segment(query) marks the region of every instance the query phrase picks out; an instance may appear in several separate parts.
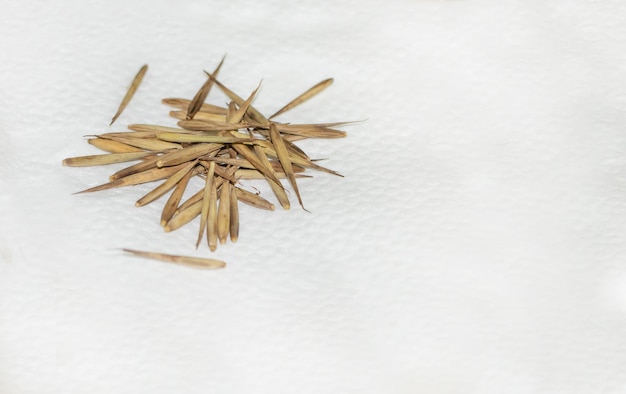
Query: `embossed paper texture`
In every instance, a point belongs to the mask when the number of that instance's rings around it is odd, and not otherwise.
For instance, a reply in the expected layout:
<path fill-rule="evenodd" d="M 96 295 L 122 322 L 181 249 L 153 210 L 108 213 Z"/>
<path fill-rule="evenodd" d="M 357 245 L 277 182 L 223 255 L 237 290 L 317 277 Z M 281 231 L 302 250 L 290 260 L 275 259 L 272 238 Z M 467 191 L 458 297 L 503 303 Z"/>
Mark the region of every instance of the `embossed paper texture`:
<path fill-rule="evenodd" d="M 626 385 L 626 5 L 618 1 L 408 1 L 166 1 L 4 2 L 0 19 L 0 393 L 524 393 L 625 393 Z M 164 97 L 192 97 L 224 54 L 228 54 L 219 79 L 244 97 L 264 80 L 254 107 L 269 115 L 313 84 L 334 76 L 332 87 L 277 120 L 295 123 L 360 120 L 365 122 L 345 127 L 346 139 L 306 141 L 300 146 L 345 178 L 319 173 L 298 183 L 308 214 L 295 205 L 288 211 L 265 212 L 242 206 L 239 242 L 219 247 L 213 255 L 204 244 L 196 251 L 197 222 L 169 235 L 158 226 L 163 199 L 146 207 L 134 208 L 134 202 L 152 188 L 147 185 L 83 195 L 71 194 L 103 182 L 120 166 L 83 168 L 61 167 L 65 157 L 99 153 L 83 136 L 122 129 L 130 123 L 176 124 L 160 101 Z M 224 270 L 206 272 L 123 255 L 123 248 L 221 258 L 229 264 Z M 113 127 L 107 127 L 136 71 L 146 62 L 151 66 L 139 90 Z M 228 98 L 215 91 L 208 102 L 224 106 Z M 267 185 L 256 183 L 262 194 L 274 199 Z"/>

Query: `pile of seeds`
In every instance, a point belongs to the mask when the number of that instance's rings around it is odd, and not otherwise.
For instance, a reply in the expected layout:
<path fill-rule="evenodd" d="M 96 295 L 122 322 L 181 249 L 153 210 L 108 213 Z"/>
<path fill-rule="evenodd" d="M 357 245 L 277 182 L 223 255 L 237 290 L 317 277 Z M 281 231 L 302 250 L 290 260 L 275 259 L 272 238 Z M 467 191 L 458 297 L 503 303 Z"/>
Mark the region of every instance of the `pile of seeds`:
<path fill-rule="evenodd" d="M 345 132 L 334 128 L 351 122 L 341 122 L 306 124 L 279 123 L 272 119 L 318 94 L 333 82 L 333 78 L 322 81 L 295 98 L 268 118 L 252 106 L 258 87 L 244 100 L 217 80 L 224 58 L 212 73 L 205 72 L 208 78 L 192 100 L 173 98 L 163 99 L 163 103 L 173 107 L 170 116 L 177 119 L 179 128 L 148 124 L 134 124 L 128 126 L 129 131 L 104 133 L 87 140 L 90 144 L 109 153 L 105 154 L 68 158 L 62 161 L 65 166 L 90 166 L 129 162 L 137 162 L 112 174 L 108 182 L 78 193 L 92 192 L 158 181 L 164 181 L 137 201 L 136 206 L 144 206 L 170 193 L 163 207 L 160 222 L 166 232 L 176 230 L 200 216 L 196 248 L 205 236 L 211 252 L 216 250 L 218 243 L 236 242 L 239 234 L 239 202 L 267 210 L 274 210 L 274 204 L 261 196 L 242 187 L 240 180 L 260 179 L 268 183 L 280 205 L 285 209 L 290 209 L 290 202 L 281 179 L 286 179 L 295 193 L 300 205 L 304 208 L 296 180 L 306 176 L 306 170 L 315 170 L 337 175 L 339 174 L 318 164 L 296 145 L 296 141 L 312 138 L 345 138 Z M 223 261 L 123 249 L 136 255 L 203 268 L 220 268 L 225 265 Z M 111 122 L 112 125 L 129 102 L 147 71 L 147 65 L 141 68 Z M 215 85 L 230 99 L 227 108 L 205 103 L 208 94 Z M 183 197 L 192 177 L 202 177 L 204 186 L 184 201 Z"/>

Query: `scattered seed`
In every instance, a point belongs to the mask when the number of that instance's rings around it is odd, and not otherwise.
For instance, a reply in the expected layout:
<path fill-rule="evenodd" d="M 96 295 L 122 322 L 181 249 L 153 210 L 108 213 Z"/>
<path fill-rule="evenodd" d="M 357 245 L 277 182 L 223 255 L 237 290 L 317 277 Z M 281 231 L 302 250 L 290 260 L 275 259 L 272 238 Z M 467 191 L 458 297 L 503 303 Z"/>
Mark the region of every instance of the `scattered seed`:
<path fill-rule="evenodd" d="M 148 64 L 142 66 L 139 71 L 134 78 L 116 113 L 113 117 L 109 126 L 112 125 L 126 107 L 132 98 L 141 83 L 144 76 L 148 69 Z"/>
<path fill-rule="evenodd" d="M 156 260 L 178 264 L 201 269 L 216 269 L 223 268 L 226 266 L 225 262 L 215 259 L 193 257 L 158 253 L 141 251 L 129 249 L 123 249 L 123 251 L 137 256 Z"/>

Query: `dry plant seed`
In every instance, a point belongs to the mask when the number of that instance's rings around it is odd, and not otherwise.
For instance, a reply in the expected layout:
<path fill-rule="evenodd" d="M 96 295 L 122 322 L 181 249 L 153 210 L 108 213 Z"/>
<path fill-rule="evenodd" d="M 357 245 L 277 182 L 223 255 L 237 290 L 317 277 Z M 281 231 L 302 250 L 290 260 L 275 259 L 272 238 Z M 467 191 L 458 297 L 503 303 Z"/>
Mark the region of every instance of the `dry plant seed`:
<path fill-rule="evenodd" d="M 113 117 L 109 126 L 111 126 L 120 115 L 126 107 L 135 93 L 141 83 L 144 76 L 148 69 L 148 64 L 142 66 L 139 71 L 134 78 L 116 113 Z"/>
<path fill-rule="evenodd" d="M 114 136 L 105 138 L 107 139 L 146 150 L 158 151 L 162 150 L 175 149 L 181 149 L 181 146 L 179 144 L 163 141 L 156 139 L 137 138 L 129 137 L 119 137 Z M 102 135 L 98 137 L 103 138 Z"/>
<path fill-rule="evenodd" d="M 137 201 L 135 205 L 139 207 L 146 205 L 154 201 L 162 196 L 175 187 L 178 182 L 189 173 L 198 162 L 192 162 L 168 178 L 168 179 Z"/>
<path fill-rule="evenodd" d="M 210 251 L 215 251 L 217 247 L 217 240 L 218 236 L 217 231 L 217 191 L 215 182 L 213 183 L 211 189 L 210 197 L 209 202 L 209 207 L 207 224 L 207 239 Z"/>
<path fill-rule="evenodd" d="M 230 228 L 229 230 L 231 242 L 235 242 L 238 240 L 239 226 L 239 215 L 237 195 L 235 191 L 235 187 L 233 184 L 229 184 L 230 190 L 229 194 L 230 198 Z"/>
<path fill-rule="evenodd" d="M 173 216 L 183 196 L 189 182 L 192 176 L 196 175 L 196 171 L 192 170 L 187 172 L 183 178 L 179 181 L 174 190 L 171 194 L 162 211 L 161 220 L 161 226 L 165 227 L 167 223 Z"/>
<path fill-rule="evenodd" d="M 236 196 L 238 200 L 247 204 L 254 207 L 271 211 L 275 211 L 275 206 L 264 198 L 260 196 L 240 188 L 236 186 L 235 190 L 236 192 Z"/>
<path fill-rule="evenodd" d="M 143 158 L 152 154 L 151 152 L 143 151 L 139 152 L 113 153 L 108 154 L 94 155 L 69 158 L 64 159 L 62 163 L 65 166 L 79 167 L 84 166 L 90 166 L 105 165 L 138 160 Z"/>
<path fill-rule="evenodd" d="M 220 144 L 204 143 L 195 145 L 173 152 L 164 155 L 155 163 L 159 167 L 164 167 L 181 164 L 190 161 L 217 151 L 223 146 Z"/>
<path fill-rule="evenodd" d="M 186 256 L 173 255 L 158 253 L 141 251 L 129 249 L 122 249 L 126 252 L 140 257 L 178 264 L 190 267 L 204 269 L 217 269 L 226 267 L 226 263 L 220 260 L 207 258 L 202 258 Z"/>
<path fill-rule="evenodd" d="M 309 89 L 291 101 L 267 119 L 271 119 L 299 105 L 313 97 L 318 94 L 329 86 L 334 82 L 333 78 L 329 78 L 320 82 Z"/>
<path fill-rule="evenodd" d="M 132 124 L 128 125 L 128 129 L 138 132 L 152 133 L 155 137 L 157 133 L 162 132 L 188 133 L 188 131 L 184 129 L 172 127 L 163 126 L 146 124 Z"/>
<path fill-rule="evenodd" d="M 145 150 L 139 148 L 108 139 L 98 138 L 92 138 L 88 139 L 88 143 L 96 147 L 101 150 L 112 153 L 142 152 Z"/>
<path fill-rule="evenodd" d="M 134 174 L 114 180 L 110 182 L 81 191 L 73 194 L 80 194 L 111 189 L 114 188 L 135 185 L 156 181 L 166 178 L 172 175 L 182 168 L 183 164 L 182 165 L 163 168 L 157 168 Z"/>
<path fill-rule="evenodd" d="M 189 105 L 186 118 L 189 119 L 193 119 L 194 115 L 199 111 L 207 97 L 214 83 L 210 77 L 202 86 L 191 101 Z M 226 57 L 224 56 L 214 71 L 213 74 L 217 76 Z"/>
<path fill-rule="evenodd" d="M 270 123 L 270 136 L 272 144 L 273 144 L 279 160 L 290 183 L 294 189 L 298 200 L 302 208 L 306 210 L 303 205 L 301 197 L 298 189 L 296 180 L 290 157 L 284 142 L 279 132 L 274 123 Z"/>
<path fill-rule="evenodd" d="M 181 110 L 187 112 L 191 100 L 180 98 L 166 98 L 162 99 L 162 103 Z M 205 103 L 204 102 L 198 112 L 203 112 L 208 113 L 225 115 L 227 110 L 223 107 Z"/>
<path fill-rule="evenodd" d="M 196 244 L 197 249 L 203 236 L 206 225 L 209 213 L 209 209 L 211 202 L 212 195 L 211 195 L 214 184 L 215 162 L 210 162 L 207 171 L 207 175 L 206 179 L 201 212 L 201 218 L 200 223 L 199 232 Z"/>
<path fill-rule="evenodd" d="M 278 185 L 270 179 L 266 178 L 266 179 L 275 195 L 282 207 L 286 210 L 290 209 L 290 203 L 287 195 L 285 190 L 282 185 Z M 254 146 L 255 152 L 262 163 L 275 175 L 274 169 L 273 169 L 262 148 L 258 146 Z"/>
<path fill-rule="evenodd" d="M 217 213 L 217 232 L 220 244 L 225 244 L 229 233 L 230 225 L 230 198 L 231 184 L 232 183 L 228 182 L 223 185 L 219 201 L 219 205 Z"/>
<path fill-rule="evenodd" d="M 239 109 L 236 110 L 228 120 L 228 122 L 233 123 L 238 123 L 242 121 L 247 111 L 261 86 L 262 80 L 257 87 L 250 95 L 241 105 Z"/>
<path fill-rule="evenodd" d="M 164 232 L 170 232 L 178 229 L 184 225 L 188 223 L 201 214 L 202 206 L 202 201 L 200 200 L 179 211 L 172 219 L 170 219 L 164 228 Z"/>

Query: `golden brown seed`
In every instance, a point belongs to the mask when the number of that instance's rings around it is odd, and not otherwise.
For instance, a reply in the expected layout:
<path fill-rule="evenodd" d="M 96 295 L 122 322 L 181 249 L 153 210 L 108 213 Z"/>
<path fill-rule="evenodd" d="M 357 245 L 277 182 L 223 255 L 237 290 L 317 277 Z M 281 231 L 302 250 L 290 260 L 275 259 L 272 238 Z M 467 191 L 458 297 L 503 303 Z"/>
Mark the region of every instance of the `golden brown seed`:
<path fill-rule="evenodd" d="M 205 71 L 209 78 L 215 81 L 215 83 L 229 98 L 240 106 L 246 101 L 240 97 L 233 92 L 216 79 L 217 75 L 212 75 Z M 268 125 L 270 121 L 250 104 L 247 111 L 251 117 L 256 121 L 264 125 Z"/>
<path fill-rule="evenodd" d="M 313 97 L 318 94 L 329 86 L 333 83 L 333 78 L 329 78 L 320 82 L 309 89 L 291 101 L 282 108 L 268 118 L 271 119 L 297 106 Z"/>
<path fill-rule="evenodd" d="M 164 167 L 183 163 L 194 160 L 202 156 L 218 151 L 223 146 L 220 144 L 203 143 L 190 146 L 180 150 L 163 155 L 155 164 L 159 167 Z"/>
<path fill-rule="evenodd" d="M 226 122 L 226 117 L 221 114 L 216 114 L 199 111 L 194 116 L 190 121 L 196 120 L 208 122 L 222 122 L 222 123 Z M 186 111 L 170 111 L 169 115 L 173 118 L 180 120 L 188 120 L 186 116 Z"/>
<path fill-rule="evenodd" d="M 216 143 L 220 144 L 248 142 L 252 141 L 250 138 L 242 139 L 238 137 L 230 135 L 205 135 L 191 134 L 169 133 L 158 133 L 157 138 L 161 140 L 166 141 L 181 143 Z"/>
<path fill-rule="evenodd" d="M 152 259 L 167 262 L 183 265 L 195 268 L 206 269 L 215 269 L 224 268 L 226 264 L 225 262 L 215 259 L 192 257 L 149 252 L 127 249 L 122 250 L 126 252 L 140 257 Z"/>
<path fill-rule="evenodd" d="M 239 144 L 233 144 L 232 147 L 234 149 L 246 159 L 260 172 L 272 181 L 280 185 L 280 182 L 276 176 L 270 168 L 266 167 L 250 149 L 246 146 Z"/>
<path fill-rule="evenodd" d="M 64 159 L 62 163 L 65 166 L 79 167 L 86 166 L 92 166 L 112 164 L 138 160 L 152 154 L 153 153 L 143 151 L 141 152 L 113 153 L 108 154 L 84 156 L 69 158 Z"/>
<path fill-rule="evenodd" d="M 284 188 L 282 185 L 278 185 L 274 182 L 268 178 L 266 179 L 282 207 L 286 210 L 290 209 L 290 203 L 288 197 Z M 256 154 L 262 163 L 275 175 L 274 171 L 262 148 L 256 145 L 254 148 Z"/>
<path fill-rule="evenodd" d="M 96 147 L 101 150 L 112 153 L 140 152 L 145 151 L 142 149 L 112 140 L 101 138 L 92 138 L 88 139 L 88 143 Z"/>
<path fill-rule="evenodd" d="M 232 242 L 236 242 L 238 238 L 239 228 L 239 219 L 238 202 L 237 195 L 235 191 L 235 187 L 233 184 L 229 184 L 231 190 L 229 191 L 230 201 L 230 238 Z"/>
<path fill-rule="evenodd" d="M 202 106 L 214 83 L 210 77 L 202 86 L 191 101 L 188 108 L 187 115 L 187 119 L 193 119 L 194 115 L 199 111 Z M 214 71 L 213 74 L 217 76 L 226 57 L 224 56 Z"/>
<path fill-rule="evenodd" d="M 193 168 L 198 162 L 192 162 L 175 173 L 171 176 L 165 181 L 154 189 L 138 200 L 135 205 L 139 207 L 146 205 L 154 201 L 159 198 L 170 190 L 176 186 L 176 185 L 186 174 L 190 173 Z"/>
<path fill-rule="evenodd" d="M 79 194 L 104 190 L 121 187 L 134 185 L 151 182 L 167 178 L 181 169 L 185 165 L 181 165 L 164 168 L 156 168 L 130 175 L 126 177 L 114 180 L 110 182 L 75 193 L 75 194 Z"/>
<path fill-rule="evenodd" d="M 196 248 L 198 248 L 206 227 L 207 220 L 209 212 L 211 194 L 214 184 L 215 162 L 210 162 L 207 170 L 207 174 L 203 196 L 203 201 L 202 206 L 200 223 L 199 232 L 196 244 Z"/>
<path fill-rule="evenodd" d="M 237 123 L 241 122 L 243 118 L 251 104 L 257 92 L 261 86 L 261 81 L 256 89 L 252 92 L 248 98 L 240 105 L 240 108 L 235 111 L 226 121 L 232 123 Z"/>
<path fill-rule="evenodd" d="M 110 125 L 112 125 L 126 107 L 138 88 L 148 68 L 148 64 L 142 66 L 139 71 L 134 78 L 116 113 L 113 117 L 111 121 Z"/>
<path fill-rule="evenodd" d="M 236 187 L 235 189 L 236 195 L 238 200 L 254 207 L 272 211 L 275 210 L 275 206 L 271 203 L 265 199 L 260 196 L 240 188 Z"/>
<path fill-rule="evenodd" d="M 212 185 L 209 204 L 209 208 L 207 224 L 207 239 L 209 247 L 211 251 L 215 251 L 217 247 L 217 194 L 216 185 L 214 182 Z"/>
<path fill-rule="evenodd" d="M 144 161 L 125 168 L 116 172 L 109 177 L 110 181 L 122 178 L 136 173 L 143 172 L 150 169 L 158 167 L 155 165 L 162 156 L 156 155 L 147 157 Z"/>
<path fill-rule="evenodd" d="M 138 132 L 152 133 L 154 137 L 159 132 L 169 132 L 184 133 L 188 133 L 188 130 L 183 129 L 179 128 L 169 127 L 157 125 L 145 124 L 132 124 L 127 126 L 131 130 Z"/>
<path fill-rule="evenodd" d="M 223 185 L 219 201 L 219 206 L 217 214 L 217 232 L 219 240 L 221 244 L 225 244 L 229 233 L 230 223 L 230 190 L 231 192 L 230 182 Z"/>
<path fill-rule="evenodd" d="M 270 126 L 270 136 L 272 144 L 273 144 L 279 160 L 290 183 L 294 189 L 300 205 L 304 209 L 300 194 L 298 189 L 291 160 L 288 152 L 284 142 L 276 126 L 272 123 Z"/>
<path fill-rule="evenodd" d="M 215 131 L 232 130 L 236 130 L 250 126 L 244 123 L 230 123 L 214 121 L 207 121 L 194 119 L 192 120 L 180 120 L 177 124 L 184 129 L 191 131 Z"/>
<path fill-rule="evenodd" d="M 188 223 L 200 214 L 202 209 L 202 202 L 203 201 L 199 200 L 194 203 L 188 206 L 181 210 L 171 219 L 168 222 L 164 228 L 164 232 L 170 232 L 176 230 L 184 225 Z"/>
<path fill-rule="evenodd" d="M 166 98 L 162 99 L 162 103 L 187 112 L 191 100 L 180 98 Z M 200 110 L 196 115 L 201 112 L 225 115 L 226 113 L 226 108 L 217 106 L 210 104 L 205 103 L 201 106 Z"/>
<path fill-rule="evenodd" d="M 179 144 L 163 141 L 156 139 L 125 137 L 112 136 L 105 139 L 107 139 L 123 143 L 128 145 L 147 150 L 156 151 L 166 150 L 171 149 L 181 149 L 181 146 Z"/>
<path fill-rule="evenodd" d="M 161 226 L 165 226 L 167 223 L 173 216 L 183 196 L 190 179 L 197 173 L 195 169 L 188 172 L 185 175 L 176 186 L 176 187 L 168 199 L 162 211 L 161 220 Z"/>

